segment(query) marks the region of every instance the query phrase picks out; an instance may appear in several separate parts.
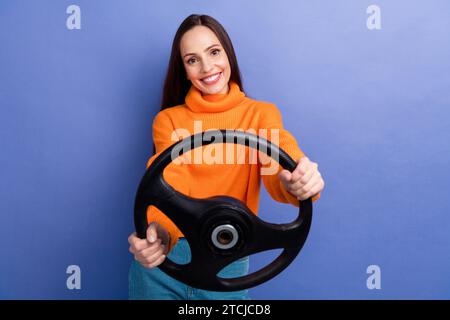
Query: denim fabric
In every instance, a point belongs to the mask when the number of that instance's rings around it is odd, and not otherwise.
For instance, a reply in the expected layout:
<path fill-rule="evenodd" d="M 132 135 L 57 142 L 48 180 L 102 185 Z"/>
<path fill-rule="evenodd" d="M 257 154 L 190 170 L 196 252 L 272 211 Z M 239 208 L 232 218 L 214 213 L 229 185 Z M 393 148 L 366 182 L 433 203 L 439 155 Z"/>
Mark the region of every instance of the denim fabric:
<path fill-rule="evenodd" d="M 149 269 L 144 267 L 134 259 L 129 270 L 129 299 L 136 300 L 144 300 L 142 299 L 157 300 L 249 300 L 248 290 L 244 290 L 231 292 L 222 292 L 210 291 L 194 288 L 183 283 L 167 275 L 158 268 L 153 268 Z M 218 275 L 224 278 L 234 278 L 247 275 L 249 267 L 249 257 L 244 257 L 234 262 L 223 269 Z M 184 264 L 190 262 L 190 251 L 188 243 L 185 238 L 180 238 L 178 242 L 168 255 L 171 260 L 180 264 Z"/>

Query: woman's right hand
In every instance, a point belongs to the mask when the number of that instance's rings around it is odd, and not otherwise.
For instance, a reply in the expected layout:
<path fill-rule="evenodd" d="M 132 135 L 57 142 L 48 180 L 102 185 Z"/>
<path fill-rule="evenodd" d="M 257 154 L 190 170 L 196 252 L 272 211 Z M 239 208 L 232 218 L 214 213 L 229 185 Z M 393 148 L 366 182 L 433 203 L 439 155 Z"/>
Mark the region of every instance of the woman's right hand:
<path fill-rule="evenodd" d="M 141 239 L 137 237 L 135 232 L 129 236 L 128 241 L 130 245 L 129 250 L 134 256 L 135 259 L 143 266 L 147 268 L 153 268 L 158 266 L 165 260 L 168 250 L 170 239 L 169 233 L 161 226 L 157 222 L 152 222 L 147 229 L 146 235 L 146 239 Z"/>

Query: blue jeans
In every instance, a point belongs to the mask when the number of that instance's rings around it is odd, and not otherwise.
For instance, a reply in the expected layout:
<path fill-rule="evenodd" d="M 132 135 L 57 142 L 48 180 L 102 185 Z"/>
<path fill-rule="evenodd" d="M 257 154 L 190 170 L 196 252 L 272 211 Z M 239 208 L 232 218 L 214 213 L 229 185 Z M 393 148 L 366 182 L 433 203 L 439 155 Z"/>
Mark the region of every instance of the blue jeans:
<path fill-rule="evenodd" d="M 133 260 L 129 273 L 129 299 L 136 300 L 150 299 L 161 300 L 248 300 L 248 290 L 244 290 L 231 292 L 222 292 L 210 291 L 194 288 L 183 283 L 167 275 L 158 268 L 153 268 L 149 269 L 144 267 L 137 261 Z M 247 275 L 249 267 L 249 257 L 244 257 L 232 263 L 223 269 L 218 275 L 224 278 L 234 278 Z M 168 256 L 171 260 L 177 263 L 182 264 L 188 263 L 191 259 L 189 246 L 186 238 L 180 238 Z"/>

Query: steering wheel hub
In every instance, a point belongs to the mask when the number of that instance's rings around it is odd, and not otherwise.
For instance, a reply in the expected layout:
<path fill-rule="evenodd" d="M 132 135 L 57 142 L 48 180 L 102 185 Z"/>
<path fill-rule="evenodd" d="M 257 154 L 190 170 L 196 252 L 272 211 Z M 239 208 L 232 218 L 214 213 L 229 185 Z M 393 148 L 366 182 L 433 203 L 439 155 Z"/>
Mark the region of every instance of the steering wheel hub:
<path fill-rule="evenodd" d="M 211 237 L 212 243 L 213 241 L 214 246 L 220 249 L 228 249 L 232 248 L 237 244 L 239 237 L 238 233 L 234 226 L 230 224 L 224 224 L 220 225 L 213 230 Z"/>

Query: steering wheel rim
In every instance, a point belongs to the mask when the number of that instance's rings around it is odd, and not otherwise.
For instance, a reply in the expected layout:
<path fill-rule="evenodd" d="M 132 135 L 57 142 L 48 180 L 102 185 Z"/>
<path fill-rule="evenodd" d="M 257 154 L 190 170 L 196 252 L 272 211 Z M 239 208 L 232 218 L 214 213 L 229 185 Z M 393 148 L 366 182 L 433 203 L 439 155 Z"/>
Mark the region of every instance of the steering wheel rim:
<path fill-rule="evenodd" d="M 152 163 L 142 178 L 135 196 L 134 219 L 136 233 L 139 238 L 144 239 L 148 228 L 147 211 L 148 206 L 153 205 L 166 214 L 183 233 L 191 248 L 192 257 L 190 263 L 181 265 L 174 262 L 167 257 L 159 267 L 164 272 L 170 276 L 193 287 L 201 289 L 217 291 L 234 291 L 246 289 L 259 285 L 273 278 L 286 268 L 297 256 L 306 241 L 312 221 L 312 198 L 299 202 L 299 213 L 296 219 L 290 223 L 274 224 L 266 222 L 257 217 L 242 201 L 228 196 L 215 196 L 203 199 L 189 197 L 177 191 L 164 180 L 163 171 L 175 158 L 197 147 L 214 143 L 232 143 L 254 148 L 279 162 L 282 167 L 292 172 L 297 164 L 285 151 L 263 138 L 248 132 L 229 130 L 211 130 L 193 135 L 175 143 L 160 154 Z M 268 265 L 253 273 L 237 278 L 221 278 L 216 274 L 227 265 L 243 257 L 260 252 L 282 247 L 282 253 Z M 236 227 L 240 242 L 230 249 L 225 250 L 211 244 L 210 237 L 215 228 L 226 224 Z M 219 135 L 223 140 L 216 139 Z"/>

